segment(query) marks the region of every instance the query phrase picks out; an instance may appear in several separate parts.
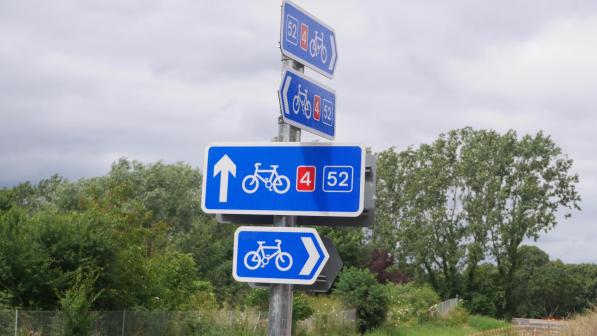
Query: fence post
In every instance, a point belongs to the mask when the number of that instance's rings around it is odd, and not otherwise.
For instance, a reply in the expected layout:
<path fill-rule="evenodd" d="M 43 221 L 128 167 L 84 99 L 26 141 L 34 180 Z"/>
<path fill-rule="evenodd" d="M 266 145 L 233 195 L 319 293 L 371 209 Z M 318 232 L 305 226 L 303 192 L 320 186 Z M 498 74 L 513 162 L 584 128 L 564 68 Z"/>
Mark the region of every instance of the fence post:
<path fill-rule="evenodd" d="M 122 321 L 121 336 L 124 336 L 125 324 L 126 314 L 126 310 L 123 310 Z"/>
<path fill-rule="evenodd" d="M 15 309 L 15 330 L 14 335 L 17 336 L 18 336 L 18 309 Z"/>

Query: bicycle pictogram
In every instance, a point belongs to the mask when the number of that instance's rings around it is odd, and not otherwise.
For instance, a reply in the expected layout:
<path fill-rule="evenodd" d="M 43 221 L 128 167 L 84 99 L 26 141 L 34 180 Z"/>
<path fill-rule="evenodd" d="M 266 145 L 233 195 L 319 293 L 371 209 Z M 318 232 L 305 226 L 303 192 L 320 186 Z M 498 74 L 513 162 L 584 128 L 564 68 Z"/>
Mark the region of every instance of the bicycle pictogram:
<path fill-rule="evenodd" d="M 288 177 L 279 174 L 277 170 L 279 166 L 277 165 L 270 165 L 271 169 L 260 169 L 261 163 L 255 163 L 255 170 L 253 174 L 245 177 L 242 182 L 242 188 L 245 193 L 251 194 L 257 191 L 260 185 L 260 181 L 264 183 L 266 188 L 270 191 L 273 191 L 279 194 L 284 194 L 290 189 L 290 181 Z"/>
<path fill-rule="evenodd" d="M 315 56 L 320 55 L 321 59 L 321 61 L 325 64 L 327 60 L 327 50 L 323 42 L 324 34 L 322 31 L 320 36 L 318 32 L 319 31 L 315 31 L 315 36 L 310 42 L 310 46 L 309 50 L 310 54 L 313 57 L 317 57 Z"/>
<path fill-rule="evenodd" d="M 264 241 L 257 241 L 258 246 L 257 250 L 248 252 L 244 257 L 244 264 L 247 269 L 254 270 L 260 267 L 263 268 L 267 265 L 272 258 L 275 258 L 275 262 L 276 268 L 280 271 L 287 271 L 292 267 L 293 261 L 292 256 L 288 253 L 281 250 L 281 239 L 275 239 L 276 246 L 266 246 Z M 266 253 L 265 250 L 273 250 L 273 253 Z"/>
<path fill-rule="evenodd" d="M 294 96 L 293 101 L 292 107 L 295 114 L 298 114 L 301 109 L 307 119 L 310 119 L 312 111 L 312 107 L 311 103 L 308 98 L 308 89 L 301 90 L 302 85 L 300 83 L 298 86 L 298 93 Z"/>

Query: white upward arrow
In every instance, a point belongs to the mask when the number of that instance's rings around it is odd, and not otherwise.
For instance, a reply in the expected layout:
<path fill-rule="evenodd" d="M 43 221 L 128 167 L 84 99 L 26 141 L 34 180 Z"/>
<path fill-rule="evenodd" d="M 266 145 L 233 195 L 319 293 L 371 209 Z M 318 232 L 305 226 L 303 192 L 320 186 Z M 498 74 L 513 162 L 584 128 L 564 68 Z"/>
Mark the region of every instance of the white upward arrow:
<path fill-rule="evenodd" d="M 313 241 L 311 237 L 300 237 L 308 253 L 309 257 L 300 272 L 300 275 L 309 275 L 313 269 L 316 263 L 320 259 L 320 255 L 317 250 Z"/>
<path fill-rule="evenodd" d="M 232 160 L 225 154 L 214 166 L 214 171 L 213 178 L 220 174 L 220 183 L 219 198 L 219 202 L 227 202 L 228 186 L 228 173 L 232 174 L 232 176 L 236 177 L 236 166 Z"/>

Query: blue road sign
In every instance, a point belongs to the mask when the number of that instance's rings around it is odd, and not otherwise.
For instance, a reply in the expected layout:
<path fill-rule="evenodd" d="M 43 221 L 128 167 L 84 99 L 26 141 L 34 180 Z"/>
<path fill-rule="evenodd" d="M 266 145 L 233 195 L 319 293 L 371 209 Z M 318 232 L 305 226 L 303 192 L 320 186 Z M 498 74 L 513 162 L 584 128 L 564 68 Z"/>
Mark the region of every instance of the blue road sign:
<path fill-rule="evenodd" d="M 218 144 L 207 147 L 204 166 L 202 192 L 202 209 L 207 213 L 286 215 L 356 217 L 362 213 L 364 202 L 365 162 L 365 148 L 357 145 L 341 145 L 330 143 L 240 143 Z"/>
<path fill-rule="evenodd" d="M 283 76 L 279 91 L 280 103 L 283 118 L 285 122 L 331 140 L 335 138 L 335 114 L 336 98 L 335 91 L 313 80 L 308 78 L 301 73 L 292 69 L 286 69 Z"/>
<path fill-rule="evenodd" d="M 282 5 L 282 21 L 280 43 L 281 49 L 283 54 L 296 60 L 329 78 L 333 78 L 334 73 L 337 60 L 337 52 L 335 34 L 334 30 L 292 2 L 285 0 Z"/>
<path fill-rule="evenodd" d="M 244 226 L 238 228 L 235 233 L 233 263 L 233 276 L 237 281 L 244 282 L 278 283 L 289 284 L 313 284 L 328 260 L 329 255 L 320 237 L 315 229 L 311 228 L 281 227 L 256 227 Z"/>

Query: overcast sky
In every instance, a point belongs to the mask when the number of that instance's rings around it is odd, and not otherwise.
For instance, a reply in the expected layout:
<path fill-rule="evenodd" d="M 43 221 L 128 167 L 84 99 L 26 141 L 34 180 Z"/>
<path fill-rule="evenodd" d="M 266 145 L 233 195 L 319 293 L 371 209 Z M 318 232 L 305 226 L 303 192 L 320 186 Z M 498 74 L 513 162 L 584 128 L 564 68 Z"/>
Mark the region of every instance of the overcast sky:
<path fill-rule="evenodd" d="M 35 182 L 56 172 L 70 179 L 104 175 L 114 161 L 123 156 L 145 162 L 184 162 L 201 167 L 205 145 L 218 141 L 269 141 L 277 132 L 278 101 L 276 92 L 280 81 L 280 53 L 278 47 L 281 1 L 134 0 L 48 1 L 0 1 L 0 188 L 28 180 Z M 336 29 L 339 56 L 336 75 L 332 82 L 310 71 L 306 73 L 337 90 L 337 142 L 361 143 L 379 151 L 395 145 L 398 149 L 433 141 L 440 133 L 467 126 L 505 131 L 512 128 L 522 135 L 543 130 L 575 161 L 573 171 L 579 173 L 583 209 L 542 237 L 538 245 L 553 257 L 568 262 L 597 262 L 596 220 L 597 172 L 597 1 L 547 1 L 543 0 L 511 1 L 335 1 L 297 0 L 299 4 Z M 303 140 L 314 141 L 318 137 L 303 133 Z"/>

